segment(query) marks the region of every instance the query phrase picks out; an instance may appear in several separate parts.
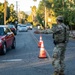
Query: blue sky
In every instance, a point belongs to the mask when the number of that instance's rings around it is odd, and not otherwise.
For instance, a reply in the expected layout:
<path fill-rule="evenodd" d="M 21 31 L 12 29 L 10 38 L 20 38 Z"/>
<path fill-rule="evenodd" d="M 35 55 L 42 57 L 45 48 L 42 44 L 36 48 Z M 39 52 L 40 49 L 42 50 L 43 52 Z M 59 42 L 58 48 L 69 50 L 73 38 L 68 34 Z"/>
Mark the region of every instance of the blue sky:
<path fill-rule="evenodd" d="M 38 0 L 35 2 L 32 0 L 5 0 L 9 2 L 9 6 L 12 2 L 14 5 L 16 10 L 16 1 L 18 1 L 18 9 L 26 12 L 31 11 L 31 8 L 30 7 L 35 5 L 37 8 L 40 0 Z M 4 0 L 0 0 L 0 2 L 4 2 Z"/>

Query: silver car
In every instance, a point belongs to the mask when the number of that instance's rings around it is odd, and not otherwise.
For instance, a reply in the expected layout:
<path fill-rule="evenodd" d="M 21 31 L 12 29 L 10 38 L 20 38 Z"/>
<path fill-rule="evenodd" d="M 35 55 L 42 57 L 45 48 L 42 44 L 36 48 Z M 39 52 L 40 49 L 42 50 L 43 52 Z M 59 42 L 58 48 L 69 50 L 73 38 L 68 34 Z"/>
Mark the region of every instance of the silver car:
<path fill-rule="evenodd" d="M 32 30 L 33 27 L 32 26 L 29 22 L 27 25 L 26 25 L 28 29 Z"/>
<path fill-rule="evenodd" d="M 28 29 L 26 25 L 20 25 L 18 29 L 19 32 L 24 31 L 26 31 L 27 33 Z"/>

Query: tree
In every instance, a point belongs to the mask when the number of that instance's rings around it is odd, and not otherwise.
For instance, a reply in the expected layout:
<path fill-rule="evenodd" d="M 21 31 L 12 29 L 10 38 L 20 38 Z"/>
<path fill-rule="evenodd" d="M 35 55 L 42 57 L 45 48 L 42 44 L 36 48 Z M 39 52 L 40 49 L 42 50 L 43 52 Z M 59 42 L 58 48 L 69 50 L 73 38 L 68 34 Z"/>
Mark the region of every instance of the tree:
<path fill-rule="evenodd" d="M 0 24 L 3 24 L 4 22 L 4 4 L 2 3 L 0 3 Z"/>
<path fill-rule="evenodd" d="M 44 15 L 45 15 L 44 11 L 45 13 L 44 8 L 44 2 L 42 1 L 40 1 L 39 6 L 37 10 L 37 18 L 39 23 L 44 27 L 45 27 L 44 22 L 45 20 Z"/>
<path fill-rule="evenodd" d="M 64 16 L 64 22 L 69 25 L 75 25 L 75 17 L 74 17 L 74 14 L 75 14 L 75 0 L 42 0 L 39 5 L 39 7 L 38 7 L 38 12 L 44 10 L 44 4 L 48 10 L 48 12 L 49 10 L 53 10 L 55 12 L 55 15 L 53 15 L 57 17 L 58 15 L 61 15 Z M 42 20 L 42 15 L 44 17 L 44 12 L 37 13 L 37 15 L 39 15 Z M 51 14 L 50 12 L 49 14 Z M 43 7 L 42 6 L 43 6 Z M 39 8 L 40 7 L 40 8 Z M 42 7 L 42 8 L 41 7 Z M 40 8 L 41 8 L 41 9 Z M 42 14 L 41 14 L 42 13 Z"/>
<path fill-rule="evenodd" d="M 63 0 L 65 1 L 61 0 L 57 0 L 53 2 L 54 4 L 53 10 L 55 11 L 56 15 L 56 16 L 61 15 L 63 15 L 65 19 L 64 20 L 65 23 L 70 25 L 74 25 L 75 23 L 75 19 L 74 15 L 75 11 L 75 0 L 70 1 L 72 0 Z"/>
<path fill-rule="evenodd" d="M 19 23 L 23 23 L 24 24 L 28 17 L 28 15 L 23 11 L 19 11 L 18 15 Z"/>
<path fill-rule="evenodd" d="M 7 23 L 14 23 L 15 25 L 15 21 L 17 20 L 17 15 L 15 10 L 14 9 L 14 5 L 12 4 L 8 7 L 7 12 L 8 10 L 7 17 Z"/>
<path fill-rule="evenodd" d="M 15 23 L 15 19 L 16 21 L 17 19 L 16 11 L 14 9 L 14 5 L 12 3 L 9 7 L 8 4 L 8 2 L 6 2 L 7 7 L 6 14 L 6 23 L 11 23 L 9 22 L 14 23 Z M 0 24 L 4 24 L 4 3 L 0 3 Z"/>
<path fill-rule="evenodd" d="M 55 23 L 55 14 L 53 10 L 53 5 L 54 7 L 53 0 L 42 0 L 39 5 L 37 12 L 37 17 L 39 21 L 42 25 L 44 28 L 45 26 L 44 27 L 45 23 L 44 25 L 45 21 L 45 12 L 46 12 L 46 18 L 47 26 L 48 24 L 50 28 L 51 26 L 52 25 L 50 24 Z M 48 22 L 50 18 L 51 18 L 51 22 Z M 45 11 L 45 7 L 46 7 L 46 11 Z"/>

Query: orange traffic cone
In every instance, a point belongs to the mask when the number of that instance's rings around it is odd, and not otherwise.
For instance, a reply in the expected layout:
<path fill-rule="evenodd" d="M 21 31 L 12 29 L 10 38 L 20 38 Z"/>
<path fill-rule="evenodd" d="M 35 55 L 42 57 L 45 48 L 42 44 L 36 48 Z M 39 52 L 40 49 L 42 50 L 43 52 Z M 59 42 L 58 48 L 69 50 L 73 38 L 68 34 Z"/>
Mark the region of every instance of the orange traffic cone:
<path fill-rule="evenodd" d="M 40 39 L 38 43 L 38 47 L 40 48 L 42 43 L 42 36 L 40 36 Z"/>
<path fill-rule="evenodd" d="M 46 51 L 44 48 L 44 45 L 43 40 L 41 46 L 40 51 L 39 58 L 47 58 Z"/>

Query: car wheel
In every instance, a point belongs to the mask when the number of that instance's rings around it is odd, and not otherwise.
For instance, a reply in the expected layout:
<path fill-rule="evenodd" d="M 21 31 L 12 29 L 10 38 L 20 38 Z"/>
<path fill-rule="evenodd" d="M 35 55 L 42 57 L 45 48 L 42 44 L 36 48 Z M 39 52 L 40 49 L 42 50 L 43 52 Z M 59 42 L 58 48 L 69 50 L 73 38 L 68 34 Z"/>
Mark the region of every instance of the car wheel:
<path fill-rule="evenodd" d="M 15 49 L 16 47 L 16 41 L 14 40 L 12 44 L 12 49 Z"/>
<path fill-rule="evenodd" d="M 13 33 L 16 35 L 17 35 L 17 33 Z"/>
<path fill-rule="evenodd" d="M 7 48 L 5 44 L 3 44 L 2 54 L 5 55 L 7 51 Z"/>
<path fill-rule="evenodd" d="M 28 30 L 25 31 L 28 32 Z"/>

